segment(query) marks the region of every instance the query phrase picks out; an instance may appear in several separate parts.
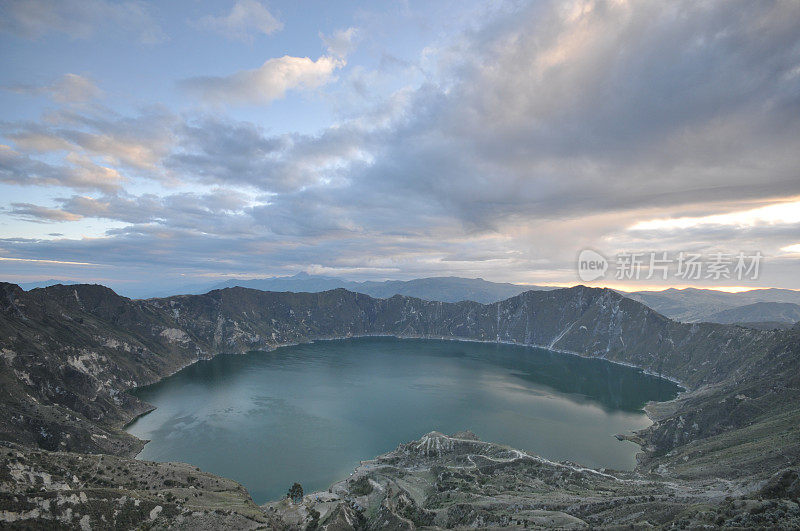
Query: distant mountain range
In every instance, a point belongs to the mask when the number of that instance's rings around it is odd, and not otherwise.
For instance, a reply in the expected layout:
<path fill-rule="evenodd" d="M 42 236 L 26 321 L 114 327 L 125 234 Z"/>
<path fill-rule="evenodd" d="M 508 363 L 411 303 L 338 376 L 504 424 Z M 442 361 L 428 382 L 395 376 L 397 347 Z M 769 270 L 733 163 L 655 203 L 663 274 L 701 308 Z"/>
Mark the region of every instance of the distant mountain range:
<path fill-rule="evenodd" d="M 628 297 L 643 303 L 668 317 L 685 322 L 698 322 L 702 321 L 726 323 L 758 322 L 771 321 L 790 323 L 800 319 L 791 312 L 786 312 L 784 307 L 769 304 L 757 306 L 752 306 L 758 303 L 778 303 L 800 305 L 800 291 L 773 288 L 759 289 L 736 293 L 731 293 L 708 289 L 698 289 L 694 288 L 678 289 L 671 288 L 663 291 L 646 291 L 623 293 Z M 727 313 L 722 313 L 737 308 L 741 311 Z M 731 320 L 735 315 L 736 321 Z"/>
<path fill-rule="evenodd" d="M 218 283 L 183 285 L 168 291 L 143 291 L 120 289 L 120 293 L 135 298 L 148 298 L 169 296 L 179 294 L 202 294 L 217 289 L 238 287 L 277 292 L 314 293 L 341 288 L 379 298 L 401 295 L 433 301 L 449 302 L 472 301 L 487 304 L 504 300 L 530 290 L 549 291 L 557 288 L 544 286 L 492 282 L 480 278 L 446 277 L 435 277 L 407 280 L 365 281 L 361 282 L 334 277 L 299 273 L 295 275 L 244 280 L 233 279 Z M 699 322 L 736 323 L 769 328 L 791 324 L 800 320 L 800 291 L 771 288 L 735 293 L 693 288 L 679 289 L 672 288 L 662 291 L 619 292 L 642 303 L 670 318 L 685 322 Z M 26 290 L 58 284 L 70 285 L 76 283 L 69 281 L 48 280 L 19 285 Z"/>
<path fill-rule="evenodd" d="M 794 323 L 800 320 L 800 305 L 791 303 L 769 302 L 759 302 L 752 304 L 733 308 L 716 313 L 709 317 L 708 321 L 726 324 L 739 323 L 760 322 Z"/>
<path fill-rule="evenodd" d="M 75 285 L 79 283 L 77 282 L 66 280 L 48 279 L 48 280 L 28 282 L 26 283 L 20 283 L 18 284 L 23 290 L 28 291 L 32 289 L 39 288 L 43 288 L 59 284 L 64 285 Z"/>
<path fill-rule="evenodd" d="M 122 295 L 138 299 L 156 298 L 182 294 L 203 294 L 216 289 L 239 287 L 275 292 L 316 293 L 341 288 L 379 298 L 388 298 L 394 295 L 402 295 L 434 301 L 449 302 L 458 302 L 467 300 L 486 304 L 501 301 L 531 290 L 546 291 L 557 289 L 553 287 L 491 282 L 481 278 L 445 277 L 434 277 L 409 280 L 357 281 L 328 276 L 312 275 L 302 272 L 291 276 L 283 276 L 254 279 L 233 279 L 222 282 L 178 285 L 169 290 L 114 286 L 115 290 Z M 26 291 L 60 284 L 73 286 L 76 282 L 51 279 L 45 281 L 31 282 L 18 285 Z"/>
<path fill-rule="evenodd" d="M 466 300 L 483 303 L 491 303 L 510 298 L 530 290 L 544 291 L 557 289 L 552 287 L 491 282 L 480 278 L 475 279 L 458 277 L 432 277 L 405 281 L 397 280 L 356 282 L 333 277 L 317 276 L 300 273 L 293 276 L 246 280 L 230 280 L 213 286 L 212 289 L 223 289 L 229 287 L 242 287 L 267 291 L 318 292 L 341 288 L 379 298 L 388 298 L 395 295 L 401 295 L 442 302 L 457 302 Z"/>

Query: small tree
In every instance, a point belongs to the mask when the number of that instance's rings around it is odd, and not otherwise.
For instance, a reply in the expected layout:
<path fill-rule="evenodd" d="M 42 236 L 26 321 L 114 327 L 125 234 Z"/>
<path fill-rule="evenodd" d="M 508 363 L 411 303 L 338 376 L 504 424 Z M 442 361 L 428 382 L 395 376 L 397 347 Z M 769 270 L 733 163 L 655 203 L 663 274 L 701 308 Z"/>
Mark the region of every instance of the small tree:
<path fill-rule="evenodd" d="M 302 486 L 299 483 L 295 482 L 288 491 L 287 496 L 290 499 L 294 502 L 297 503 L 301 502 L 304 494 Z"/>

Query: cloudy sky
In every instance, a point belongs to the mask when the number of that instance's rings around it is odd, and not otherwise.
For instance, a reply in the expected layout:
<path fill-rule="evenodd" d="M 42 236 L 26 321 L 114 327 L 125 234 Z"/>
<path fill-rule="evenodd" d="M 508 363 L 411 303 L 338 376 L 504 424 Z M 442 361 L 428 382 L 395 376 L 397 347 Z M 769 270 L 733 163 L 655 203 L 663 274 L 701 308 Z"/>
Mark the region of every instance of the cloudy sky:
<path fill-rule="evenodd" d="M 593 283 L 640 289 L 666 285 L 800 287 L 800 2 L 592 1 L 431 2 L 221 1 L 0 0 L 0 277 L 17 282 L 51 278 L 100 282 L 118 288 L 168 286 L 307 272 L 362 280 L 454 275 L 537 284 L 575 285 L 577 253 L 590 247 L 614 262 L 619 253 L 764 254 L 759 279 L 602 279 Z"/>

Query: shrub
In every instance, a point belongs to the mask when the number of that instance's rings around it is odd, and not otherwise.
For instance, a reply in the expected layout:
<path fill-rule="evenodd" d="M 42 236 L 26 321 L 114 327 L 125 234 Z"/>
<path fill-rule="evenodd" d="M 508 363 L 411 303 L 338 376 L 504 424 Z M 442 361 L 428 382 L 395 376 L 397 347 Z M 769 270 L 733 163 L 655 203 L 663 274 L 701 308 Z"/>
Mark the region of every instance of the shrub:
<path fill-rule="evenodd" d="M 293 501 L 293 502 L 298 503 L 302 500 L 304 494 L 302 486 L 299 483 L 295 482 L 291 487 L 287 493 L 287 497 Z"/>

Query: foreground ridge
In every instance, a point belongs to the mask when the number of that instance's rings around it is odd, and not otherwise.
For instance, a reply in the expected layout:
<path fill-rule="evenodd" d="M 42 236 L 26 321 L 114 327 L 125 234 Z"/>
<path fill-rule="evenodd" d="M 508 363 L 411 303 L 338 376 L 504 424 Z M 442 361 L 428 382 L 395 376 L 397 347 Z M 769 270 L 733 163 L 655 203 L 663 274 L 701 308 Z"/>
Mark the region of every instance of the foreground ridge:
<path fill-rule="evenodd" d="M 0 527 L 15 526 L 22 528 L 131 529 L 142 527 L 200 529 L 219 529 L 223 527 L 236 529 L 279 528 L 284 525 L 280 520 L 257 506 L 243 487 L 234 481 L 203 472 L 193 466 L 182 463 L 156 463 L 106 455 L 82 454 L 35 450 L 8 443 L 0 443 L 0 505 Z"/>
<path fill-rule="evenodd" d="M 741 527 L 772 526 L 794 527 L 800 524 L 800 509 L 795 501 L 763 501 L 765 492 L 787 478 L 782 474 L 768 482 L 738 481 L 685 481 L 669 482 L 636 474 L 592 470 L 569 463 L 556 463 L 509 447 L 480 441 L 471 432 L 460 432 L 451 436 L 433 432 L 369 461 L 364 461 L 348 478 L 333 485 L 327 491 L 308 494 L 299 503 L 286 499 L 264 505 L 271 514 L 298 528 L 345 529 L 483 528 L 504 527 L 555 527 L 563 529 L 615 526 L 713 526 L 725 523 Z"/>

